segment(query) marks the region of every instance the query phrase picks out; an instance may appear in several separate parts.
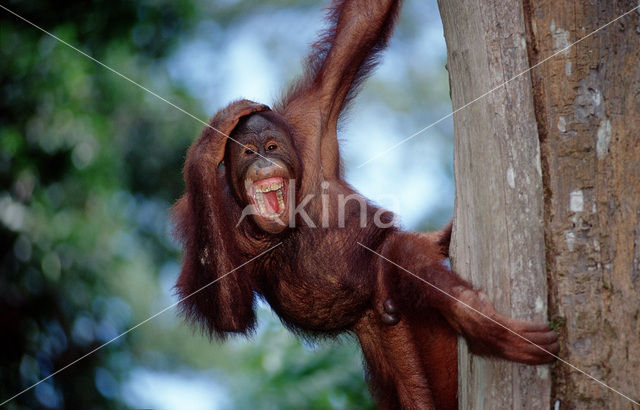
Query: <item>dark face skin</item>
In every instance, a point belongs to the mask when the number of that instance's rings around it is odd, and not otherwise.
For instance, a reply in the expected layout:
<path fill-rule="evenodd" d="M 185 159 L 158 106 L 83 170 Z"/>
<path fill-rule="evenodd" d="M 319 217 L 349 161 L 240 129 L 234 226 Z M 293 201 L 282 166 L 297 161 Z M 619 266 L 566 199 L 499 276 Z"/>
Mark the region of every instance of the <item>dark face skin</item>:
<path fill-rule="evenodd" d="M 230 136 L 243 145 L 232 142 L 228 143 L 224 161 L 230 171 L 230 182 L 235 193 L 244 205 L 253 207 L 250 213 L 259 228 L 270 233 L 279 233 L 288 226 L 290 207 L 288 195 L 289 180 L 295 178 L 298 167 L 298 160 L 286 122 L 274 112 L 261 112 L 242 118 Z"/>

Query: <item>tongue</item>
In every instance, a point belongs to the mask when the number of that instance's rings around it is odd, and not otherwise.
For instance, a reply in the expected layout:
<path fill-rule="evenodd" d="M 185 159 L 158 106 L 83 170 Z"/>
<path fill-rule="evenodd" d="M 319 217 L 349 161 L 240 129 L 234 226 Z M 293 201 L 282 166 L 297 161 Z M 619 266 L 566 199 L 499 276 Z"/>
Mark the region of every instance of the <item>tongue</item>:
<path fill-rule="evenodd" d="M 277 213 L 279 209 L 279 206 L 276 194 L 276 190 L 272 191 L 271 191 L 263 193 L 264 198 L 264 202 L 267 214 L 268 214 L 272 215 Z"/>

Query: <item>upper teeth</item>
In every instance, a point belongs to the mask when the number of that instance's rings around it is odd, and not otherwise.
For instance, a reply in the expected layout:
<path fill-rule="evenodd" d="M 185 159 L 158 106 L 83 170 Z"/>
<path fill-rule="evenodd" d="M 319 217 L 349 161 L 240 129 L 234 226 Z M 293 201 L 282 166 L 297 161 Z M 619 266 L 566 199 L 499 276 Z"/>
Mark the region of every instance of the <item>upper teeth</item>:
<path fill-rule="evenodd" d="M 265 185 L 261 187 L 256 187 L 256 192 L 268 192 L 279 189 L 283 187 L 283 183 L 281 182 L 276 182 L 274 183 Z"/>

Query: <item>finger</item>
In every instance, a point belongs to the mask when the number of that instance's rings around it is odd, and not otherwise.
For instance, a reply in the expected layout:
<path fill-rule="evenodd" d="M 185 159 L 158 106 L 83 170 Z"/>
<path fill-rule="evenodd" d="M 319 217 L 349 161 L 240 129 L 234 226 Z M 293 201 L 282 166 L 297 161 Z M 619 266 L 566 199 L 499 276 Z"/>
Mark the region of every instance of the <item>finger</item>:
<path fill-rule="evenodd" d="M 240 118 L 247 115 L 257 112 L 270 110 L 270 108 L 266 105 L 247 100 L 241 100 L 232 103 L 217 113 L 210 122 L 211 125 L 218 133 L 228 137 L 236 126 Z"/>
<path fill-rule="evenodd" d="M 550 344 L 549 347 L 547 349 L 549 352 L 557 356 L 560 351 L 560 344 L 557 342 Z"/>
<path fill-rule="evenodd" d="M 554 355 L 559 351 L 559 346 L 556 342 L 555 344 L 540 346 L 529 344 L 529 346 L 522 349 L 517 349 L 509 348 L 504 351 L 504 357 L 510 360 L 522 363 L 533 365 L 544 364 L 553 362 L 556 358 Z"/>
<path fill-rule="evenodd" d="M 245 100 L 239 108 L 239 110 L 235 113 L 237 118 L 251 114 L 257 112 L 270 110 L 269 106 L 263 104 L 257 103 L 247 100 Z"/>
<path fill-rule="evenodd" d="M 505 339 L 500 343 L 506 355 L 507 354 L 518 354 L 518 352 L 535 353 L 543 353 L 545 350 L 553 353 L 558 351 L 558 338 L 556 333 L 552 331 L 548 332 L 538 332 L 530 334 L 524 334 L 519 337 L 515 335 L 511 334 L 509 338 Z M 555 349 L 552 351 L 548 349 Z"/>
<path fill-rule="evenodd" d="M 509 322 L 513 329 L 518 329 L 524 332 L 541 332 L 550 331 L 551 329 L 547 323 L 541 322 L 524 321 L 512 319 Z"/>
<path fill-rule="evenodd" d="M 541 361 L 541 363 L 546 363 L 551 362 L 556 359 L 557 353 L 559 353 L 560 345 L 557 343 L 550 343 L 552 344 L 540 345 L 531 345 L 531 349 L 528 353 L 531 357 Z"/>
<path fill-rule="evenodd" d="M 553 331 L 544 332 L 526 333 L 523 336 L 531 342 L 540 345 L 550 344 L 558 340 L 557 334 Z"/>

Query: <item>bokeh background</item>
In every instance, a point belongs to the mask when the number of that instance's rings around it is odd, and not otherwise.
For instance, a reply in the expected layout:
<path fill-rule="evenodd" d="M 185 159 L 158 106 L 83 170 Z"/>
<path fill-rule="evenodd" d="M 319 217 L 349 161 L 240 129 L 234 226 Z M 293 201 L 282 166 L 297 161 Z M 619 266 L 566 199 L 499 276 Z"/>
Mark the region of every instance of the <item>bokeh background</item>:
<path fill-rule="evenodd" d="M 202 129 L 201 124 L 0 8 L 0 403 L 177 301 L 172 288 L 179 270 L 180 252 L 172 238 L 168 211 L 183 189 L 181 170 L 186 148 Z M 260 327 L 252 340 L 234 339 L 222 345 L 213 343 L 182 321 L 173 308 L 7 403 L 4 408 L 145 408 L 170 409 L 269 408 L 370 408 L 372 403 L 364 381 L 359 348 L 353 339 L 301 341 L 288 334 L 266 305 L 260 305 Z M 301 70 L 301 61 L 322 25 L 325 2 L 274 0 L 170 0 L 57 2 L 3 0 L 3 5 L 204 120 L 231 100 L 243 97 L 270 104 Z M 340 128 L 347 180 L 369 198 L 395 211 L 406 229 L 437 229 L 453 215 L 452 121 L 446 120 L 385 155 L 359 168 L 363 162 L 450 112 L 445 45 L 435 0 L 407 0 L 383 63 L 368 82 Z"/>

